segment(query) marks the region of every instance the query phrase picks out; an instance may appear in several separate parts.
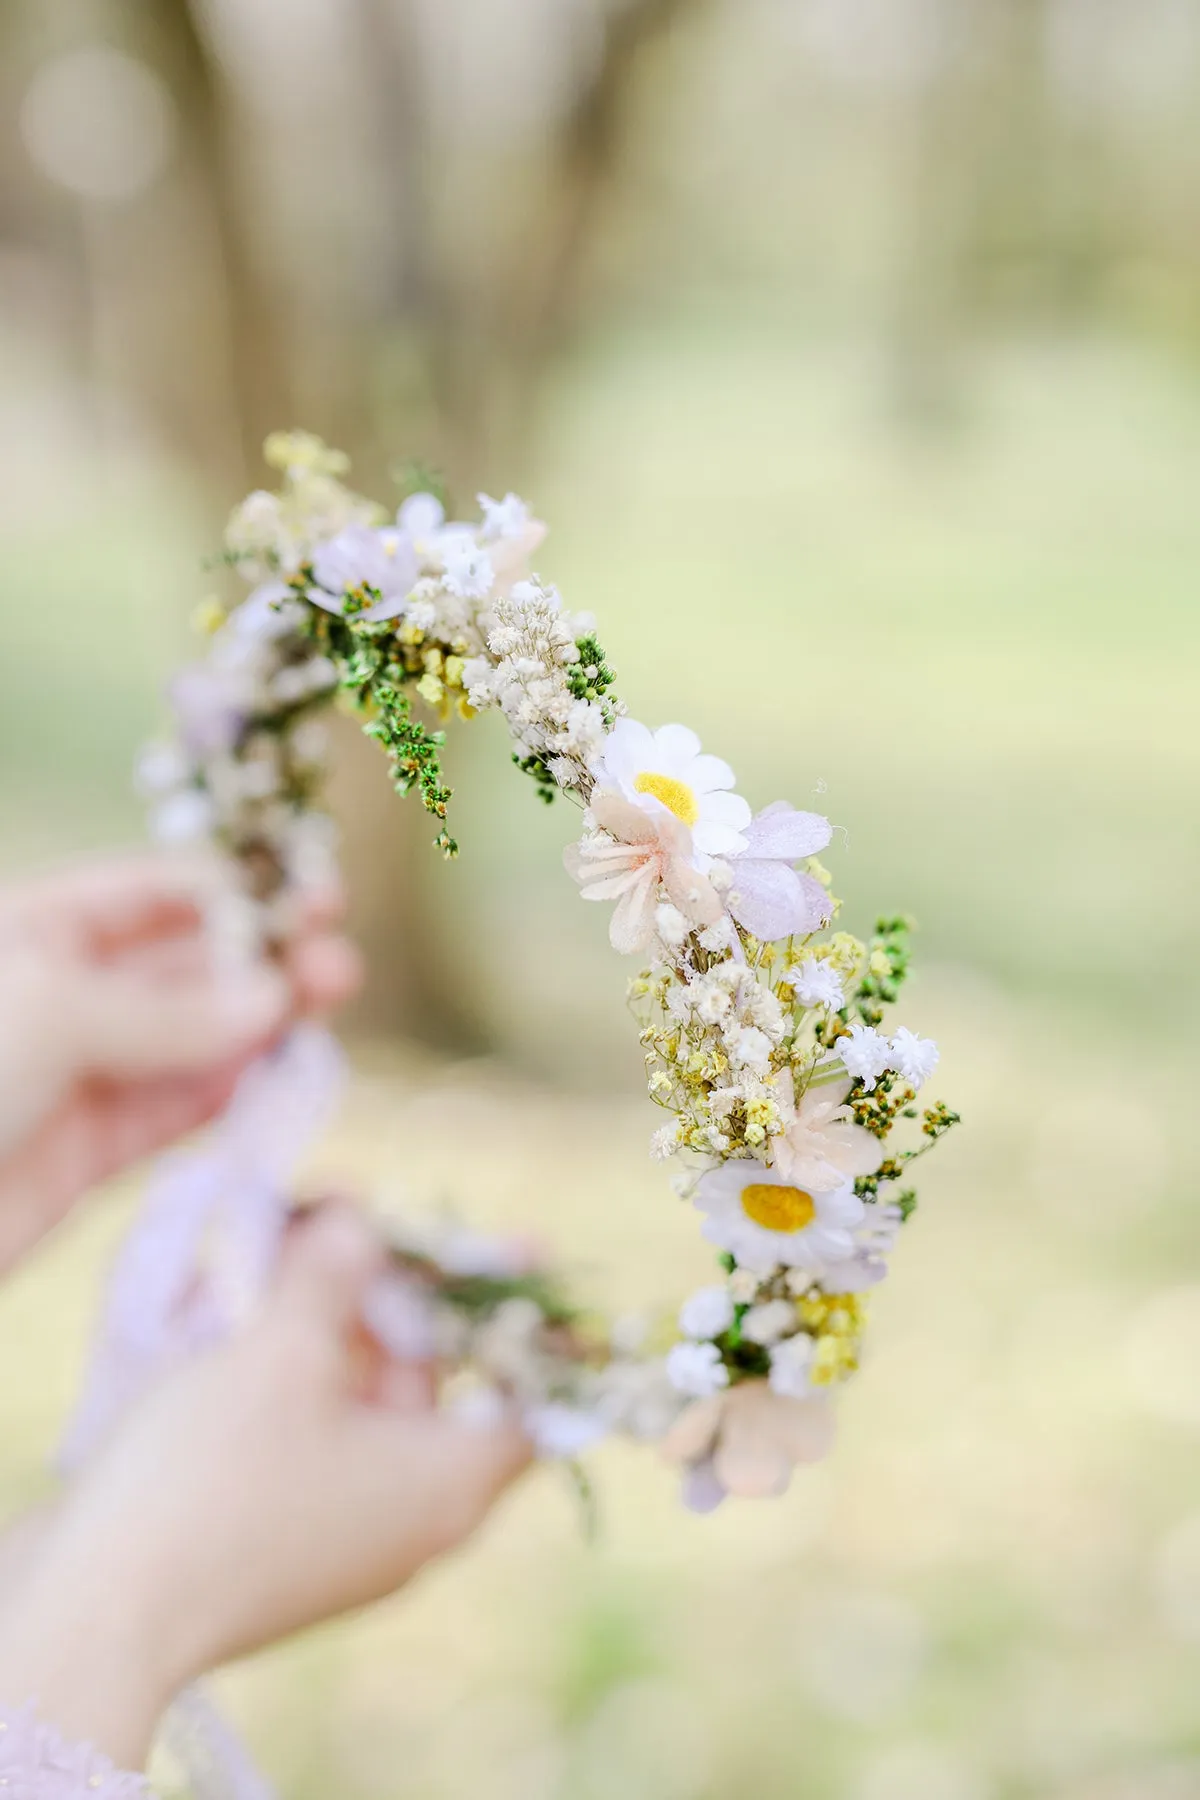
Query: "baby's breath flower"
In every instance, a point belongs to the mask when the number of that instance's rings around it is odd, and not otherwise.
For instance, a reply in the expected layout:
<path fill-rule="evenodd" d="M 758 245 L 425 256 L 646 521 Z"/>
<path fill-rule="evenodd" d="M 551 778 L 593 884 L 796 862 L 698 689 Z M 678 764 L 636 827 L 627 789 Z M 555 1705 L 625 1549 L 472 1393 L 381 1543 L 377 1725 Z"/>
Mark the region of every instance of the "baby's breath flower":
<path fill-rule="evenodd" d="M 900 1027 L 890 1040 L 891 1065 L 913 1088 L 919 1088 L 935 1069 L 939 1059 L 938 1045 L 931 1039 L 922 1039 L 905 1027 Z"/>
<path fill-rule="evenodd" d="M 874 1089 L 879 1076 L 890 1066 L 892 1053 L 890 1044 L 875 1028 L 860 1024 L 854 1024 L 847 1035 L 839 1038 L 836 1045 L 837 1053 L 849 1074 L 869 1092 Z"/>
<path fill-rule="evenodd" d="M 717 1338 L 733 1323 L 734 1307 L 728 1288 L 714 1285 L 697 1290 L 682 1306 L 679 1316 L 679 1328 L 687 1338 L 699 1340 Z"/>
<path fill-rule="evenodd" d="M 703 1398 L 718 1392 L 729 1385 L 729 1372 L 723 1364 L 720 1351 L 714 1344 L 706 1342 L 682 1342 L 671 1347 L 666 1360 L 666 1372 L 671 1385 L 680 1392 L 693 1397 Z"/>
<path fill-rule="evenodd" d="M 802 1006 L 837 1011 L 844 1005 L 844 989 L 836 969 L 830 960 L 809 955 L 789 970 L 786 978 Z"/>

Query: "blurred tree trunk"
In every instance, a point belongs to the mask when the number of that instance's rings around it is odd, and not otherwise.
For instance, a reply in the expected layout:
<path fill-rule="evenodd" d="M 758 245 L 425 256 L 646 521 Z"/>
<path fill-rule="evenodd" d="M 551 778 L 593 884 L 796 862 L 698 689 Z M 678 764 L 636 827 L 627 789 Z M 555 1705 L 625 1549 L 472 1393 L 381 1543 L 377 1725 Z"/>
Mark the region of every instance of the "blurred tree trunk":
<path fill-rule="evenodd" d="M 259 478 L 261 439 L 274 427 L 307 424 L 347 449 L 363 486 L 382 492 L 389 459 L 407 447 L 438 458 L 455 493 L 469 495 L 528 451 L 543 381 L 582 316 L 587 260 L 621 165 L 632 94 L 648 50 L 707 0 L 629 0 L 606 15 L 601 53 L 590 63 L 546 147 L 539 200 L 504 242 L 488 243 L 488 266 L 472 268 L 442 253 L 448 223 L 436 217 L 430 177 L 438 147 L 424 73 L 428 16 L 416 0 L 349 0 L 336 14 L 354 64 L 353 85 L 374 179 L 382 183 L 387 280 L 373 301 L 372 269 L 333 271 L 340 279 L 309 291 L 302 262 L 284 274 L 263 265 L 244 167 L 249 120 L 245 87 L 233 87 L 221 29 L 230 23 L 209 0 L 162 0 L 134 25 L 180 108 L 180 151 L 170 184 L 136 224 L 118 221 L 105 245 L 105 278 L 121 284 L 124 378 L 166 436 L 204 475 L 216 517 L 238 491 Z M 360 1022 L 467 1050 L 483 1047 L 440 916 L 443 871 L 429 845 L 429 822 L 414 803 L 397 808 L 371 747 L 341 729 L 337 787 L 349 878 L 373 979 Z M 391 441 L 399 397 L 405 414 L 400 445 Z M 314 248 L 321 246 L 321 218 L 313 216 Z"/>
<path fill-rule="evenodd" d="M 427 378 L 414 395 L 417 413 L 453 493 L 471 495 L 490 473 L 524 459 L 546 372 L 580 320 L 586 262 L 624 146 L 630 94 L 646 53 L 678 19 L 698 11 L 705 0 L 634 0 L 608 21 L 604 47 L 568 109 L 549 150 L 544 204 L 519 238 L 501 246 L 498 262 L 480 284 L 488 303 L 460 287 L 436 258 L 436 224 L 429 204 L 428 175 L 433 150 L 420 73 L 423 50 L 419 11 L 413 0 L 360 0 L 364 60 L 372 69 L 377 125 L 392 169 L 390 224 L 398 249 L 386 332 L 403 337 Z M 439 921 L 444 870 L 430 849 L 428 820 L 411 804 L 397 821 L 393 796 L 367 769 L 374 748 L 347 745 L 342 807 L 361 938 L 373 970 L 371 995 L 362 1022 L 465 1051 L 485 1049 L 479 1018 L 464 991 L 460 965 Z M 415 958 L 400 947 L 403 941 L 421 946 Z"/>

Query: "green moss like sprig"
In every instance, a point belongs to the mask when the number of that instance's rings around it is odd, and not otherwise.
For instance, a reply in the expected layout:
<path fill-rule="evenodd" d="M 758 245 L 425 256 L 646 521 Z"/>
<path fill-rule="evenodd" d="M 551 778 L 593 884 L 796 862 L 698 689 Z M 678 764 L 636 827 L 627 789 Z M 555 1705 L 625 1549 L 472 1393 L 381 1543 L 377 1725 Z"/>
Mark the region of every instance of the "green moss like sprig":
<path fill-rule="evenodd" d="M 330 658 L 338 672 L 339 686 L 359 713 L 366 715 L 363 732 L 381 745 L 387 757 L 393 788 L 401 796 L 417 790 L 427 813 L 444 822 L 453 791 L 444 779 L 440 754 L 446 742 L 444 731 L 430 728 L 414 716 L 409 689 L 421 673 L 408 668 L 400 655 L 393 621 L 373 622 L 356 619 L 351 611 L 339 617 L 316 608 L 307 608 L 304 630 L 312 645 Z M 449 858 L 458 855 L 458 844 L 443 825 L 433 843 Z M 379 597 L 368 587 L 357 598 L 363 611 Z"/>
<path fill-rule="evenodd" d="M 870 941 L 864 971 L 854 992 L 853 1005 L 862 1021 L 876 1027 L 882 1020 L 884 1007 L 895 1002 L 909 971 L 911 956 L 909 937 L 915 922 L 906 915 L 880 918 L 876 924 L 875 934 Z"/>

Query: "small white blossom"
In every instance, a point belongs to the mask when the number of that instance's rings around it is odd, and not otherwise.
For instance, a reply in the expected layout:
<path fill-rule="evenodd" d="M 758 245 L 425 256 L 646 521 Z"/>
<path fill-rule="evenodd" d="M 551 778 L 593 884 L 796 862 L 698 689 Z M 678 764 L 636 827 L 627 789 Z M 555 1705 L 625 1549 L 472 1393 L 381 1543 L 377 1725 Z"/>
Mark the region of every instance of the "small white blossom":
<path fill-rule="evenodd" d="M 705 1398 L 727 1387 L 730 1375 L 721 1360 L 720 1351 L 711 1343 L 684 1342 L 674 1345 L 668 1353 L 666 1360 L 666 1373 L 671 1385 L 679 1392 L 698 1398 Z"/>
<path fill-rule="evenodd" d="M 775 1344 L 796 1322 L 796 1312 L 794 1306 L 785 1300 L 777 1299 L 753 1307 L 744 1315 L 741 1325 L 742 1336 L 749 1341 L 764 1346 Z"/>
<path fill-rule="evenodd" d="M 405 609 L 404 622 L 414 630 L 424 633 L 430 632 L 436 624 L 437 610 L 432 600 L 421 598 L 410 602 Z M 477 662 L 481 664 L 484 677 L 491 670 L 485 659 L 472 659 L 473 664 Z M 467 671 L 464 667 L 464 679 Z"/>
<path fill-rule="evenodd" d="M 833 1011 L 839 1010 L 844 1003 L 844 992 L 842 984 L 833 966 L 825 959 L 808 956 L 788 971 L 786 978 L 804 1007 L 818 1007 Z"/>
<path fill-rule="evenodd" d="M 730 1276 L 728 1284 L 730 1295 L 737 1304 L 750 1304 L 754 1299 L 761 1283 L 761 1276 L 754 1272 L 743 1268 L 736 1268 Z"/>
<path fill-rule="evenodd" d="M 210 797 L 197 788 L 186 788 L 175 793 L 155 808 L 150 817 L 149 826 L 151 834 L 155 841 L 163 845 L 174 846 L 198 841 L 208 835 L 214 823 L 214 808 Z"/>
<path fill-rule="evenodd" d="M 553 1459 L 572 1460 L 607 1435 L 608 1423 L 601 1415 L 556 1402 L 548 1402 L 526 1408 L 521 1421 L 540 1456 Z"/>
<path fill-rule="evenodd" d="M 684 942 L 691 929 L 690 923 L 678 909 L 669 903 L 663 902 L 658 905 L 655 912 L 655 928 L 660 939 L 669 947 L 676 948 Z"/>
<path fill-rule="evenodd" d="M 737 1066 L 765 1069 L 769 1063 L 772 1047 L 771 1041 L 764 1032 L 752 1026 L 741 1026 L 728 1033 L 726 1039 L 731 1061 Z"/>
<path fill-rule="evenodd" d="M 731 950 L 736 938 L 735 930 L 729 918 L 723 915 L 717 922 L 700 933 L 699 940 L 703 948 L 711 954 L 718 954 Z"/>
<path fill-rule="evenodd" d="M 530 522 L 530 509 L 516 494 L 510 492 L 499 502 L 484 493 L 477 494 L 477 501 L 484 515 L 482 533 L 485 539 L 507 538 L 520 536 Z"/>
<path fill-rule="evenodd" d="M 773 1392 L 783 1397 L 799 1399 L 807 1396 L 811 1390 L 810 1374 L 815 1348 L 813 1339 L 802 1333 L 773 1346 L 770 1355 L 769 1386 Z"/>
<path fill-rule="evenodd" d="M 935 1069 L 939 1059 L 938 1047 L 934 1040 L 921 1038 L 906 1027 L 900 1027 L 892 1037 L 890 1047 L 892 1067 L 913 1087 L 919 1088 Z"/>
<path fill-rule="evenodd" d="M 838 1038 L 835 1049 L 848 1073 L 856 1080 L 861 1081 L 867 1092 L 873 1090 L 880 1075 L 891 1066 L 892 1051 L 888 1042 L 875 1028 L 857 1023 L 850 1028 L 849 1035 Z"/>
<path fill-rule="evenodd" d="M 178 745 L 157 742 L 145 745 L 137 755 L 135 766 L 135 784 L 137 792 L 146 799 L 167 793 L 181 786 L 188 778 L 190 771 L 188 762 Z"/>
<path fill-rule="evenodd" d="M 423 492 L 410 495 L 402 504 L 397 515 L 397 523 L 419 546 L 423 546 L 425 540 L 435 535 L 441 528 L 444 522 L 444 509 L 440 501 L 432 494 Z"/>
<path fill-rule="evenodd" d="M 695 1014 L 701 1022 L 710 1025 L 717 1024 L 731 1008 L 731 996 L 721 969 L 708 972 L 689 985 L 689 992 Z"/>
<path fill-rule="evenodd" d="M 494 584 L 495 576 L 490 557 L 471 540 L 464 535 L 453 539 L 444 547 L 442 555 L 444 584 L 450 593 L 461 599 L 481 599 L 486 597 Z"/>
<path fill-rule="evenodd" d="M 679 1314 L 679 1328 L 688 1338 L 701 1340 L 715 1338 L 729 1328 L 733 1321 L 734 1305 L 728 1289 L 724 1286 L 710 1285 L 698 1290 L 683 1304 Z"/>
<path fill-rule="evenodd" d="M 675 1154 L 678 1147 L 678 1139 L 677 1128 L 673 1126 L 665 1126 L 653 1132 L 650 1149 L 651 1157 L 657 1161 L 665 1161 Z"/>

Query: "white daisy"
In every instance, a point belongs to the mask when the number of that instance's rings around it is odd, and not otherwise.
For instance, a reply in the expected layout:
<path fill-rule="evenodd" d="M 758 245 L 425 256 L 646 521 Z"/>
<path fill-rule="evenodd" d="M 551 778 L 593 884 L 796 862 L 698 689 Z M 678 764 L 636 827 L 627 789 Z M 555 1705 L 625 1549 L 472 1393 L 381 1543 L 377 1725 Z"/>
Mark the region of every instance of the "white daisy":
<path fill-rule="evenodd" d="M 892 1066 L 912 1087 L 919 1088 L 935 1069 L 940 1058 L 936 1041 L 921 1038 L 906 1027 L 900 1027 L 892 1037 L 890 1046 Z"/>
<path fill-rule="evenodd" d="M 706 1398 L 726 1387 L 729 1381 L 729 1374 L 721 1359 L 720 1352 L 714 1344 L 707 1342 L 683 1342 L 673 1345 L 666 1358 L 666 1375 L 672 1386 L 678 1391 L 696 1398 Z"/>
<path fill-rule="evenodd" d="M 653 732 L 633 719 L 620 718 L 609 734 L 593 771 L 600 786 L 614 787 L 642 811 L 655 815 L 670 814 L 690 830 L 696 868 L 707 869 L 713 857 L 732 855 L 746 847 L 741 831 L 751 823 L 751 811 L 745 799 L 730 791 L 736 778 L 727 764 L 717 757 L 702 753 L 699 739 L 689 728 L 671 723 Z"/>
<path fill-rule="evenodd" d="M 735 1159 L 705 1173 L 698 1182 L 693 1203 L 707 1216 L 702 1231 L 706 1239 L 734 1255 L 740 1266 L 765 1273 L 779 1266 L 809 1269 L 815 1274 L 851 1256 L 855 1249 L 854 1228 L 861 1223 L 864 1207 L 849 1181 L 828 1192 L 810 1192 L 789 1182 L 777 1168 L 767 1168 L 752 1160 Z"/>

